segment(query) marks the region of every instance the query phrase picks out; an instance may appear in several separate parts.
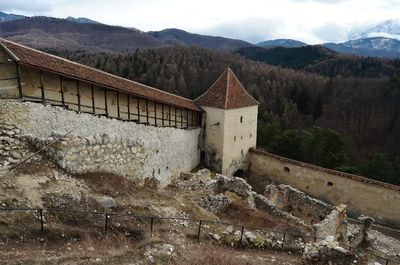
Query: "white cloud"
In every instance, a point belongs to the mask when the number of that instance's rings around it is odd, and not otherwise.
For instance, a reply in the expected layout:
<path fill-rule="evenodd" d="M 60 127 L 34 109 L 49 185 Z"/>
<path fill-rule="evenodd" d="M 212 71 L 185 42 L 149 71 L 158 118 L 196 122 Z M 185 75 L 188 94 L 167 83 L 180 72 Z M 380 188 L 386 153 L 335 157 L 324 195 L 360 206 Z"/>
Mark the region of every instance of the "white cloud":
<path fill-rule="evenodd" d="M 37 14 L 51 11 L 51 1 L 33 0 L 26 1 L 22 0 L 0 0 L 0 9 L 4 12 L 15 12 L 31 14 Z"/>
<path fill-rule="evenodd" d="M 388 19 L 399 17 L 400 0 L 250 0 L 238 2 L 229 0 L 205 0 L 201 1 L 177 0 L 164 1 L 160 0 L 55 0 L 0 0 L 0 8 L 4 11 L 20 11 L 26 14 L 42 14 L 63 17 L 71 16 L 78 17 L 87 17 L 108 24 L 134 27 L 145 31 L 152 30 L 160 30 L 166 28 L 180 28 L 192 32 L 206 34 L 221 35 L 225 37 L 238 38 L 253 42 L 275 38 L 294 38 L 311 44 L 329 41 L 339 41 L 345 39 L 348 33 L 354 28 L 358 28 Z"/>

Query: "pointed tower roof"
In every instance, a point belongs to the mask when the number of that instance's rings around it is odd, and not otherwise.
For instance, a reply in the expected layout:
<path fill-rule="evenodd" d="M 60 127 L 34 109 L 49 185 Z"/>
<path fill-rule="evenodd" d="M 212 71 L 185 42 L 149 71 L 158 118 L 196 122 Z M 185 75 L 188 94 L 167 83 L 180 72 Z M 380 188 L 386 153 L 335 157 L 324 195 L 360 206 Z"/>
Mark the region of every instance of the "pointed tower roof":
<path fill-rule="evenodd" d="M 223 109 L 232 109 L 253 106 L 259 105 L 258 101 L 257 101 L 245 90 L 243 86 L 230 68 L 228 67 L 209 89 L 203 94 L 194 100 L 195 103 L 200 106 L 205 106 L 218 108 Z"/>

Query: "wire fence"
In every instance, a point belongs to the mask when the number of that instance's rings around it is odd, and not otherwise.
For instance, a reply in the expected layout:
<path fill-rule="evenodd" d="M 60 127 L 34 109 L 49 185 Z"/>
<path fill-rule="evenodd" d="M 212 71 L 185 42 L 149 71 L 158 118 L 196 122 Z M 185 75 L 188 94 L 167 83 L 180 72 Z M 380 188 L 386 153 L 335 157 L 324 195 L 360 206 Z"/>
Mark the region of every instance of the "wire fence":
<path fill-rule="evenodd" d="M 146 226 L 151 237 L 155 233 L 158 226 L 162 227 L 162 221 L 171 221 L 174 225 L 186 227 L 186 233 L 191 235 L 197 239 L 201 239 L 205 229 L 208 231 L 216 231 L 222 226 L 228 227 L 231 226 L 232 232 L 235 231 L 234 246 L 240 247 L 244 246 L 246 234 L 246 232 L 256 232 L 264 238 L 268 240 L 258 247 L 275 248 L 273 249 L 283 250 L 287 249 L 304 251 L 305 243 L 310 243 L 326 239 L 292 232 L 260 227 L 254 227 L 215 220 L 209 220 L 181 217 L 166 217 L 143 215 L 137 215 L 124 213 L 93 211 L 74 210 L 54 208 L 1 208 L 0 211 L 9 213 L 22 212 L 34 212 L 39 222 L 39 231 L 43 234 L 47 228 L 50 230 L 50 223 L 49 219 L 45 219 L 45 214 L 53 212 L 70 213 L 62 219 L 67 225 L 83 227 L 92 231 L 95 222 L 100 227 L 105 237 L 112 228 L 112 221 L 118 224 L 123 223 L 135 224 L 142 227 Z M 400 265 L 400 260 L 395 260 L 390 258 L 364 252 L 357 250 L 357 255 L 367 256 L 374 259 L 374 261 L 387 265 L 396 264 Z M 346 247 L 348 251 L 355 251 L 354 247 L 342 244 L 341 246 Z M 86 215 L 91 215 L 91 222 L 84 222 Z"/>

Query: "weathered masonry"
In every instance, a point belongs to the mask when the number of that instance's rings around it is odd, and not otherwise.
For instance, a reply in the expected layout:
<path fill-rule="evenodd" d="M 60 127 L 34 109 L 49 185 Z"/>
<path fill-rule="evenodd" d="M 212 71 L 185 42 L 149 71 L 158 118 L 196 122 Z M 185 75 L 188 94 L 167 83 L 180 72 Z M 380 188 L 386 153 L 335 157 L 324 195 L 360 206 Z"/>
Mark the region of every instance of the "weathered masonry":
<path fill-rule="evenodd" d="M 202 143 L 205 156 L 204 161 L 207 165 L 226 175 L 235 175 L 240 176 L 243 172 L 247 171 L 248 165 L 248 149 L 256 147 L 257 120 L 258 108 L 259 103 L 250 95 L 246 91 L 231 69 L 229 67 L 204 94 L 193 101 L 205 111 L 204 125 Z"/>
<path fill-rule="evenodd" d="M 90 67 L 79 64 L 4 40 L 0 40 L 0 74 L 0 98 L 19 99 L 61 106 L 71 110 L 105 116 L 122 120 L 163 127 L 172 127 L 189 129 L 199 127 L 201 123 L 201 109 L 188 99 L 175 95 L 129 80 L 112 75 Z"/>
<path fill-rule="evenodd" d="M 2 161 L 11 154 L 9 145 L 26 140 L 39 148 L 52 139 L 73 131 L 59 143 L 46 150 L 46 154 L 65 170 L 76 173 L 107 172 L 119 174 L 135 180 L 156 182 L 162 186 L 167 185 L 171 177 L 177 176 L 183 171 L 190 171 L 202 162 L 220 173 L 239 176 L 248 170 L 251 184 L 260 192 L 264 192 L 265 186 L 271 181 L 288 184 L 309 194 L 336 205 L 343 203 L 348 205 L 349 213 L 355 215 L 364 214 L 372 216 L 380 223 L 394 227 L 400 227 L 400 187 L 303 163 L 256 150 L 258 102 L 248 94 L 229 67 L 204 94 L 194 100 L 184 98 L 129 80 L 122 78 L 5 40 L 0 39 L 0 130 L 5 133 L 8 128 L 17 128 L 19 135 L 26 135 L 24 139 L 17 139 L 14 132 L 0 141 L 0 154 Z"/>
<path fill-rule="evenodd" d="M 312 196 L 336 205 L 342 204 L 346 204 L 349 214 L 355 218 L 362 214 L 374 217 L 378 223 L 397 228 L 400 228 L 400 187 L 398 186 L 369 179 L 359 176 L 328 169 L 282 157 L 262 151 L 252 149 L 250 152 L 250 183 L 257 189 L 264 191 L 265 186 L 271 181 L 290 185 Z"/>

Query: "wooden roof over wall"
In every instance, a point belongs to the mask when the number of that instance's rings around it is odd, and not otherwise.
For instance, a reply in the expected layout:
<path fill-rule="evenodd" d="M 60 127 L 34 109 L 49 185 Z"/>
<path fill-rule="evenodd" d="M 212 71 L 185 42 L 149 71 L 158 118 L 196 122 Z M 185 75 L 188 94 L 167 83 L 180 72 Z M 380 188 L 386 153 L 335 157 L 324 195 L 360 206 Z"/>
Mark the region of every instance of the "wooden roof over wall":
<path fill-rule="evenodd" d="M 185 108 L 197 111 L 202 111 L 192 100 L 163 91 L 137 82 L 113 75 L 97 69 L 74 62 L 15 43 L 4 39 L 0 39 L 0 43 L 19 64 L 40 69 L 83 81 L 84 81 L 119 91 L 124 92 L 159 102 L 182 108 Z"/>

